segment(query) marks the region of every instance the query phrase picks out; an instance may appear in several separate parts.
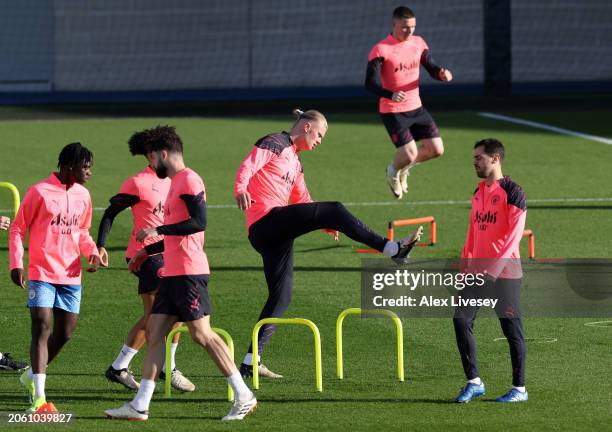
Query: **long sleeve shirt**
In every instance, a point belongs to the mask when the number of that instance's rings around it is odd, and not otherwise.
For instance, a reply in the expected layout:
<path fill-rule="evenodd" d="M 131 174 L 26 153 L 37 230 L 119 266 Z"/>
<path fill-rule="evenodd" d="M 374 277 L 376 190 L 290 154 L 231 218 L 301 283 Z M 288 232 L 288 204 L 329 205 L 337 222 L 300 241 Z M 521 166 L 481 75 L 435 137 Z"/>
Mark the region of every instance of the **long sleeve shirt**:
<path fill-rule="evenodd" d="M 243 161 L 238 169 L 235 181 L 234 192 L 235 197 L 247 191 L 251 196 L 252 204 L 246 211 L 246 222 L 247 228 L 267 214 L 272 208 L 292 204 L 313 202 L 305 183 L 303 169 L 295 146 L 286 132 L 267 135 L 256 142 L 251 152 Z"/>
<path fill-rule="evenodd" d="M 9 243 L 10 269 L 23 268 L 24 245 L 25 233 L 29 231 L 28 249 L 29 253 L 28 279 L 60 284 L 80 285 L 81 270 L 80 253 L 87 257 L 99 254 L 96 246 L 89 233 L 92 215 L 92 205 L 89 191 L 81 184 L 73 184 L 68 188 L 58 180 L 56 173 L 52 173 L 48 178 L 30 187 L 10 228 Z"/>
<path fill-rule="evenodd" d="M 480 182 L 472 198 L 472 206 L 468 231 L 461 258 L 478 262 L 477 266 L 486 268 L 487 272 L 494 278 L 522 278 L 519 247 L 525 225 L 527 210 L 526 197 L 520 186 L 508 177 L 504 177 L 488 186 L 485 181 Z"/>

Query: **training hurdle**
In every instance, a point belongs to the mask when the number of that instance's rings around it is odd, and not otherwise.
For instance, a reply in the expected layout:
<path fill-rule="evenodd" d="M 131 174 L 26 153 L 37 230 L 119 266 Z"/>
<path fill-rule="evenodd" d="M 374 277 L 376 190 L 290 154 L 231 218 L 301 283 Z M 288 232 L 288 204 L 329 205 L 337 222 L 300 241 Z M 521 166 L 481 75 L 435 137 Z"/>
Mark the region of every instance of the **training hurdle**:
<path fill-rule="evenodd" d="M 418 243 L 416 246 L 424 247 L 433 246 L 437 243 L 437 224 L 434 216 L 426 216 L 426 217 L 407 219 L 401 219 L 393 220 L 388 223 L 388 231 L 387 238 L 390 240 L 394 240 L 394 231 L 396 227 L 401 227 L 415 225 L 429 224 L 430 228 L 430 243 Z M 381 253 L 373 249 L 357 249 L 356 253 Z"/>
<path fill-rule="evenodd" d="M 531 229 L 525 229 L 522 235 L 522 237 L 529 237 L 529 246 L 528 244 L 529 252 L 529 258 L 531 259 L 535 259 L 535 235 Z"/>
<path fill-rule="evenodd" d="M 253 368 L 253 385 L 254 389 L 259 389 L 258 353 L 258 334 L 261 327 L 266 324 L 281 325 L 302 325 L 306 326 L 312 331 L 314 338 L 315 360 L 316 387 L 319 392 L 323 392 L 322 377 L 321 344 L 320 334 L 316 325 L 311 320 L 300 318 L 265 318 L 256 323 L 253 329 L 252 334 Z"/>
<path fill-rule="evenodd" d="M 174 335 L 178 333 L 188 333 L 189 329 L 185 326 L 180 326 L 170 331 L 170 332 L 166 338 L 165 355 L 165 365 L 171 365 L 171 346 Z M 219 328 L 212 328 L 212 330 L 223 338 L 228 346 L 232 361 L 234 361 L 234 345 L 233 340 L 228 332 Z M 171 398 L 171 375 L 166 375 L 165 386 L 165 398 Z M 228 401 L 233 401 L 233 391 L 231 385 L 228 384 Z"/>
<path fill-rule="evenodd" d="M 20 195 L 18 190 L 14 184 L 7 182 L 0 182 L 0 188 L 5 188 L 9 190 L 11 192 L 13 196 L 14 211 L 14 215 L 15 217 L 17 213 L 20 205 Z"/>
<path fill-rule="evenodd" d="M 339 379 L 343 379 L 343 335 L 342 331 L 343 327 L 343 322 L 346 316 L 351 315 L 381 315 L 390 317 L 395 324 L 396 332 L 397 356 L 397 372 L 399 381 L 404 382 L 404 366 L 403 343 L 403 327 L 401 321 L 397 315 L 391 311 L 383 309 L 362 310 L 361 308 L 348 308 L 340 313 L 336 322 L 336 340 L 337 362 L 337 375 Z"/>

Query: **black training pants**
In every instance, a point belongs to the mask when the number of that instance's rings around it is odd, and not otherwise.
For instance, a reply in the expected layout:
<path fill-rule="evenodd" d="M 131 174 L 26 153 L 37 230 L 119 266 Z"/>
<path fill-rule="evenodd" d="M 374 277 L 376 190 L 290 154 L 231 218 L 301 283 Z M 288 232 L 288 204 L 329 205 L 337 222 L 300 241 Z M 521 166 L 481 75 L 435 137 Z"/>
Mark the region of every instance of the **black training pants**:
<path fill-rule="evenodd" d="M 262 256 L 265 275 L 269 293 L 268 298 L 259 316 L 259 320 L 271 317 L 282 317 L 291 302 L 292 292 L 293 260 L 293 242 L 297 237 L 316 230 L 325 228 L 339 231 L 354 240 L 367 245 L 372 248 L 382 252 L 387 240 L 374 232 L 362 222 L 354 216 L 340 202 L 312 202 L 314 203 L 297 204 L 274 208 L 262 218 L 249 227 L 249 239 L 254 249 L 258 251 Z M 266 344 L 274 332 L 276 325 L 265 325 L 260 328 L 258 339 L 258 350 L 261 355 Z M 248 352 L 253 352 L 251 346 Z"/>
<path fill-rule="evenodd" d="M 520 288 L 522 279 L 497 279 L 494 283 L 488 284 L 484 290 L 479 289 L 472 292 L 461 293 L 462 297 L 479 298 L 495 297 L 499 299 L 495 309 L 504 335 L 508 341 L 512 367 L 512 386 L 525 386 L 525 373 L 526 347 L 523 327 L 520 312 Z M 478 307 L 463 306 L 455 308 L 455 315 L 453 321 L 457 344 L 466 377 L 469 380 L 480 376 L 478 371 L 476 355 L 476 340 L 473 333 L 473 326 Z"/>

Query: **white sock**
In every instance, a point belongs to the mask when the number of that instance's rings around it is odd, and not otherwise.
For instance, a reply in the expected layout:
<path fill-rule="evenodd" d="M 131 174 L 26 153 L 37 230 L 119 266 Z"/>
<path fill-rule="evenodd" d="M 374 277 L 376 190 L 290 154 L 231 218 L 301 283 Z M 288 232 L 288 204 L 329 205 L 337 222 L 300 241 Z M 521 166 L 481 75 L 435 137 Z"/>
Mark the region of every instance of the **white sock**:
<path fill-rule="evenodd" d="M 236 371 L 231 375 L 226 378 L 228 382 L 232 388 L 234 393 L 234 401 L 245 402 L 249 400 L 253 397 L 253 393 L 251 391 L 247 386 L 244 381 L 240 373 L 241 372 Z"/>
<path fill-rule="evenodd" d="M 526 391 L 526 387 L 524 386 L 513 386 L 511 387 L 523 393 L 527 392 Z"/>
<path fill-rule="evenodd" d="M 387 168 L 387 175 L 391 177 L 396 177 L 398 173 L 398 170 L 395 169 L 393 165 L 394 164 L 389 164 Z"/>
<path fill-rule="evenodd" d="M 178 347 L 178 343 L 172 343 L 171 346 L 171 370 L 172 372 L 175 368 L 175 355 Z M 166 364 L 164 363 L 162 370 L 165 374 L 166 370 Z"/>
<path fill-rule="evenodd" d="M 143 379 L 140 382 L 140 387 L 136 395 L 131 403 L 132 407 L 138 411 L 147 411 L 155 389 L 155 380 Z"/>
<path fill-rule="evenodd" d="M 31 367 L 29 367 L 27 373 L 27 377 L 29 380 L 33 380 L 33 368 Z"/>
<path fill-rule="evenodd" d="M 395 241 L 387 241 L 387 242 L 384 247 L 383 252 L 384 256 L 392 257 L 396 255 L 399 251 L 399 243 Z"/>
<path fill-rule="evenodd" d="M 41 398 L 45 399 L 46 398 L 45 393 L 45 386 L 46 374 L 33 374 L 33 378 L 32 379 L 34 383 L 35 392 L 34 393 L 34 397 L 37 398 L 43 397 Z"/>
<path fill-rule="evenodd" d="M 244 358 L 242 362 L 244 364 L 252 366 L 253 364 L 253 354 L 251 353 L 247 353 Z M 258 354 L 258 365 L 261 361 L 261 358 Z"/>
<path fill-rule="evenodd" d="M 0 351 L 0 359 L 4 358 L 3 357 L 3 355 Z"/>
<path fill-rule="evenodd" d="M 468 383 L 479 385 L 483 384 L 482 383 L 482 381 L 480 377 L 476 377 L 476 378 L 468 380 Z"/>
<path fill-rule="evenodd" d="M 133 358 L 138 352 L 138 351 L 124 344 L 120 352 L 115 360 L 112 364 L 113 369 L 118 370 L 124 369 L 128 368 L 130 363 Z"/>

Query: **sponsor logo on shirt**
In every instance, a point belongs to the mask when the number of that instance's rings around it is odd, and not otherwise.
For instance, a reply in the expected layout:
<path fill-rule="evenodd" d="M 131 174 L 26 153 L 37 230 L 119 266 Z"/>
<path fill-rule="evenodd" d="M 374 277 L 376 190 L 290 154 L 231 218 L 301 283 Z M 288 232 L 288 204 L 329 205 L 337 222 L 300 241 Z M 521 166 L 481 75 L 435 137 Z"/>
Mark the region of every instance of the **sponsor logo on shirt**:
<path fill-rule="evenodd" d="M 493 212 L 489 211 L 486 213 L 484 213 L 477 211 L 475 217 L 474 223 L 478 225 L 480 231 L 485 231 L 489 224 L 496 224 L 497 220 L 497 212 Z"/>
<path fill-rule="evenodd" d="M 58 231 L 59 230 L 61 234 L 71 234 L 74 227 L 78 227 L 80 222 L 81 214 L 67 214 L 60 212 L 51 219 L 50 224 L 54 231 Z"/>
<path fill-rule="evenodd" d="M 161 201 L 152 209 L 154 210 L 151 212 L 155 215 L 163 215 L 164 213 L 164 208 Z"/>
<path fill-rule="evenodd" d="M 410 63 L 406 63 L 400 62 L 399 65 L 394 68 L 394 72 L 396 73 L 400 72 L 409 71 L 418 67 L 419 67 L 419 61 L 415 61 Z"/>
<path fill-rule="evenodd" d="M 293 185 L 294 185 L 296 176 L 295 175 L 291 176 L 291 174 L 288 170 L 281 178 L 286 183 L 288 191 L 289 190 L 290 190 Z"/>

